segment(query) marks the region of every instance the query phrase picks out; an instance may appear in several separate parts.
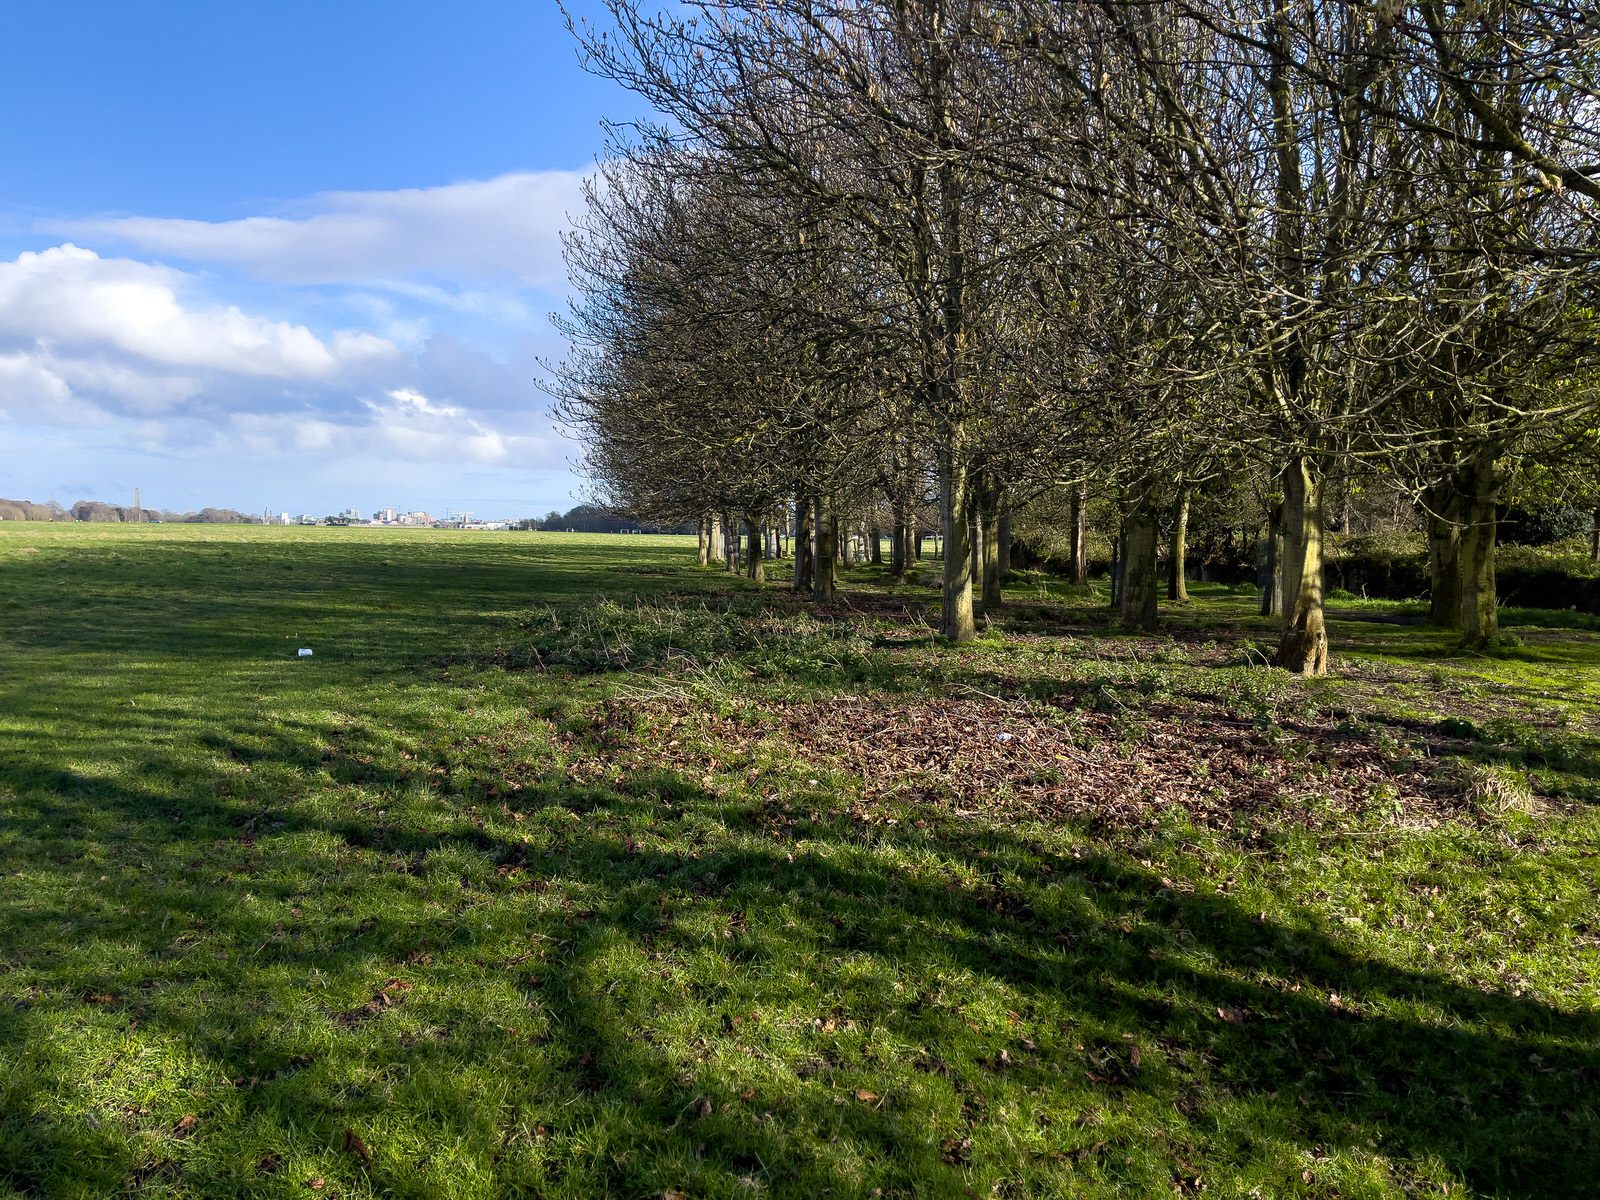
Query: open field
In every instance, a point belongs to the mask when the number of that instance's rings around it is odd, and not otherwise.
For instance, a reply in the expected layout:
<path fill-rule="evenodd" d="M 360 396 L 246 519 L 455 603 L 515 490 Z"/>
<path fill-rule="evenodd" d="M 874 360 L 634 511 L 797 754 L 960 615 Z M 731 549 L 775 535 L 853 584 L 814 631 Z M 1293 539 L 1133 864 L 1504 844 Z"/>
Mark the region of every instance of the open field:
<path fill-rule="evenodd" d="M 1049 581 L 1020 578 L 983 641 L 953 650 L 931 637 L 929 588 L 888 588 L 866 567 L 830 611 L 693 566 L 693 539 L 200 527 L 3 525 L 0 542 L 0 1195 L 64 1197 L 1409 1196 L 1575 1197 L 1600 1192 L 1600 636 L 1576 613 L 1507 612 L 1522 645 L 1496 658 L 1458 658 L 1396 605 L 1333 605 L 1334 677 L 1298 680 L 1258 665 L 1272 635 L 1250 596 L 1204 585 L 1158 639 L 1117 636 L 1098 602 Z"/>

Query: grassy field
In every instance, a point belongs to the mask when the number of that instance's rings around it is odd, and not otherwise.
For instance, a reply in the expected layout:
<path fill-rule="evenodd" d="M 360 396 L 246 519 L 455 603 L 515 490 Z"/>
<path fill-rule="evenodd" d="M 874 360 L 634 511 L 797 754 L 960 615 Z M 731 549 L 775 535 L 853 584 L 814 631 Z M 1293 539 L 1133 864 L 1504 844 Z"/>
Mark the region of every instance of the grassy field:
<path fill-rule="evenodd" d="M 1203 585 L 1157 639 L 1119 636 L 1096 597 L 1025 577 L 978 645 L 950 650 L 932 637 L 929 587 L 890 588 L 865 567 L 828 611 L 693 565 L 692 540 L 643 537 L 1 524 L 0 546 L 0 1195 L 64 1197 L 1427 1196 L 1600 1196 L 1600 633 L 1577 613 L 1507 612 L 1520 644 L 1495 657 L 1458 658 L 1403 605 L 1334 605 L 1335 677 L 1298 681 L 1260 665 L 1272 636 L 1249 595 Z"/>

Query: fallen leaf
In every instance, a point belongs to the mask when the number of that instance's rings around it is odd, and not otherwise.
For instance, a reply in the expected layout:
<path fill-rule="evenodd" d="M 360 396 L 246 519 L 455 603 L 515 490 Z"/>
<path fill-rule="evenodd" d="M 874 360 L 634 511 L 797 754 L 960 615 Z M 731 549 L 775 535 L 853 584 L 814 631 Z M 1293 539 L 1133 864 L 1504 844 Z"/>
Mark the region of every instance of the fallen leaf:
<path fill-rule="evenodd" d="M 856 1098 L 863 1103 L 874 1104 L 879 1103 L 880 1097 L 875 1093 L 864 1089 L 858 1090 L 854 1093 Z"/>
<path fill-rule="evenodd" d="M 370 1169 L 373 1163 L 372 1156 L 364 1141 L 351 1128 L 345 1128 L 343 1135 L 343 1145 L 346 1152 L 354 1155 L 360 1159 L 364 1167 Z"/>

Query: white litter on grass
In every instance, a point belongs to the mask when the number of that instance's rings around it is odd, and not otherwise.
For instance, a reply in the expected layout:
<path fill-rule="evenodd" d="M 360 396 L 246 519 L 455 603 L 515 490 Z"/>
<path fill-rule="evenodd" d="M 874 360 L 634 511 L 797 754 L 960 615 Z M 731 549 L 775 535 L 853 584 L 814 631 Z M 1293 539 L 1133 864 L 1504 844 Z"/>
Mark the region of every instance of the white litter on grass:
<path fill-rule="evenodd" d="M 1002 732 L 997 735 L 997 740 L 1003 743 L 1007 743 L 1013 740 L 1014 736 L 1011 732 Z"/>
<path fill-rule="evenodd" d="M 298 657 L 309 657 L 313 656 L 313 650 L 309 648 L 300 648 L 298 651 Z"/>

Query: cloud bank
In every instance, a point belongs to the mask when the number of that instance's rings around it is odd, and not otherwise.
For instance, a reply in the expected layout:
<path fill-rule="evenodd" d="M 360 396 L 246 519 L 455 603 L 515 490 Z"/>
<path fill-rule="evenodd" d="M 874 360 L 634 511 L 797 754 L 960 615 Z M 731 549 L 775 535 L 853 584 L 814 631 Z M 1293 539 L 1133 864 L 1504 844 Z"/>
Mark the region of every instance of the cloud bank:
<path fill-rule="evenodd" d="M 41 226 L 48 232 L 87 241 L 107 241 L 169 258 L 228 265 L 264 279 L 300 283 L 400 280 L 413 276 L 468 280 L 514 279 L 533 288 L 551 287 L 563 279 L 559 233 L 583 206 L 584 171 L 513 172 L 490 179 L 433 187 L 382 191 L 321 193 L 295 206 L 290 215 L 253 217 L 219 222 L 138 216 L 51 222 Z"/>
<path fill-rule="evenodd" d="M 15 261 L 0 264 L 0 340 L 31 345 L 40 359 L 103 365 L 110 359 L 160 372 L 217 371 L 247 376 L 288 379 L 328 379 L 396 356 L 395 344 L 367 333 L 339 331 L 325 342 L 303 325 L 249 315 L 235 306 L 185 305 L 179 295 L 189 282 L 179 271 L 126 259 L 104 259 L 92 251 L 68 244 L 39 252 L 23 252 Z M 112 391 L 113 377 L 102 378 L 101 390 Z"/>
<path fill-rule="evenodd" d="M 220 222 L 137 216 L 40 223 L 36 228 L 74 239 L 0 259 L 0 453 L 36 471 L 14 473 L 12 491 L 44 491 L 99 474 L 236 481 L 239 493 L 195 495 L 195 502 L 247 507 L 250 493 L 314 510 L 347 505 L 351 481 L 381 480 L 391 501 L 415 482 L 434 496 L 505 494 L 508 512 L 541 510 L 571 497 L 548 494 L 551 478 L 572 486 L 564 467 L 573 447 L 553 433 L 537 380 L 540 354 L 560 355 L 560 342 L 542 316 L 558 303 L 551 290 L 564 279 L 559 236 L 581 204 L 584 172 L 521 172 L 439 187 L 321 194 L 274 214 Z M 152 458 L 175 465 L 170 473 L 132 464 Z"/>

